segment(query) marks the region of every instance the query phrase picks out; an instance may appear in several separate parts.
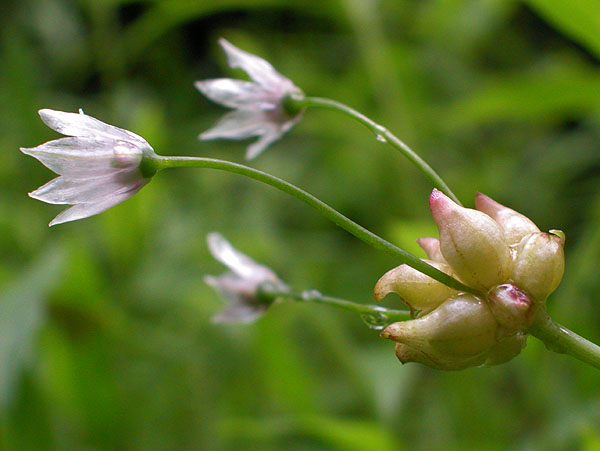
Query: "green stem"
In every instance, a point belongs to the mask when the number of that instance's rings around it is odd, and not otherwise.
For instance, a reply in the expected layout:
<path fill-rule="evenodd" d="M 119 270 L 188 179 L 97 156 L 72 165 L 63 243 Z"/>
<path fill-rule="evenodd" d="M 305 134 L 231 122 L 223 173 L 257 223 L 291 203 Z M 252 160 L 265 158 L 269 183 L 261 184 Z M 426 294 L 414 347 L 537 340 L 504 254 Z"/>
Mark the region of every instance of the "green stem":
<path fill-rule="evenodd" d="M 374 133 L 378 140 L 389 143 L 393 148 L 399 151 L 409 159 L 429 180 L 434 186 L 449 196 L 457 204 L 462 205 L 459 200 L 439 175 L 415 152 L 405 143 L 383 126 L 375 122 L 361 113 L 337 101 L 325 98 L 293 96 L 285 99 L 285 107 L 292 112 L 299 111 L 307 107 L 317 107 L 331 110 L 343 113 L 361 123 Z"/>
<path fill-rule="evenodd" d="M 381 328 L 393 322 L 402 321 L 411 319 L 410 312 L 401 310 L 389 309 L 381 306 L 368 304 L 362 304 L 338 298 L 323 295 L 315 290 L 307 290 L 300 292 L 295 292 L 280 290 L 268 284 L 259 287 L 259 296 L 271 302 L 278 298 L 288 299 L 299 302 L 304 302 L 322 304 L 336 308 L 354 312 L 372 318 Z"/>
<path fill-rule="evenodd" d="M 146 155 L 143 162 L 144 170 L 149 173 L 167 168 L 184 167 L 195 167 L 221 170 L 242 175 L 264 183 L 291 195 L 315 209 L 325 217 L 366 243 L 395 257 L 400 261 L 444 284 L 459 291 L 468 292 L 479 295 L 480 293 L 437 269 L 415 256 L 389 242 L 354 222 L 314 196 L 288 182 L 267 173 L 239 164 L 221 160 L 196 157 L 168 157 L 155 155 Z"/>
<path fill-rule="evenodd" d="M 536 337 L 542 341 L 549 350 L 559 353 L 570 355 L 596 368 L 600 369 L 600 346 L 595 344 L 580 336 L 552 320 L 545 311 L 535 323 L 528 329 L 528 333 Z"/>

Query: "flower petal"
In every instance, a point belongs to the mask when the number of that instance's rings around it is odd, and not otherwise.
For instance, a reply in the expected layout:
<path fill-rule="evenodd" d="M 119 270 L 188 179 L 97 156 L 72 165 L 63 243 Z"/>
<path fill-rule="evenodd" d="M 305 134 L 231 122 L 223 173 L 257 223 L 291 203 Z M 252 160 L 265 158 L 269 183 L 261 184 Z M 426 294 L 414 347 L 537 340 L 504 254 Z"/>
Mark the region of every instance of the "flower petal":
<path fill-rule="evenodd" d="M 97 138 L 102 137 L 106 139 L 132 141 L 143 147 L 150 147 L 146 140 L 139 136 L 131 132 L 105 123 L 86 114 L 65 112 L 48 109 L 41 109 L 38 113 L 44 123 L 54 130 L 64 135 L 78 137 Z"/>
<path fill-rule="evenodd" d="M 228 267 L 229 269 L 242 278 L 246 279 L 263 281 L 278 281 L 276 275 L 266 267 L 257 263 L 249 257 L 236 249 L 219 233 L 214 232 L 207 235 L 207 242 L 211 253 L 213 257 Z"/>
<path fill-rule="evenodd" d="M 273 68 L 273 66 L 265 60 L 257 56 L 244 51 L 236 47 L 223 38 L 218 40 L 227 57 L 230 68 L 241 68 L 249 75 L 251 79 L 266 89 L 272 90 L 274 87 L 278 87 L 283 83 L 293 85 L 290 80 L 283 76 Z"/>
<path fill-rule="evenodd" d="M 248 147 L 245 156 L 247 160 L 251 160 L 255 158 L 259 155 L 271 144 L 281 138 L 284 132 L 281 129 L 281 127 L 271 126 L 259 139 Z"/>
<path fill-rule="evenodd" d="M 128 191 L 118 193 L 118 194 L 111 195 L 95 203 L 83 203 L 75 205 L 65 210 L 55 217 L 48 225 L 51 226 L 88 217 L 98 214 L 112 207 L 134 195 L 146 183 L 136 186 L 130 187 Z"/>
<path fill-rule="evenodd" d="M 132 144 L 122 141 L 107 140 L 88 138 L 69 137 L 50 141 L 33 148 L 21 148 L 22 152 L 37 159 L 54 172 L 61 175 L 68 175 L 72 177 L 84 177 L 101 175 L 121 170 L 125 167 L 138 167 L 143 155 L 140 150 Z"/>
<path fill-rule="evenodd" d="M 204 95 L 211 100 L 215 102 L 231 108 L 262 109 L 273 109 L 277 107 L 275 98 L 273 102 L 268 101 L 269 94 L 258 84 L 251 82 L 223 78 L 218 79 L 199 81 L 195 83 L 196 88 Z"/>
<path fill-rule="evenodd" d="M 268 307 L 267 303 L 254 302 L 256 295 L 256 282 L 239 277 L 233 273 L 226 273 L 220 276 L 205 276 L 204 281 L 218 292 L 221 296 L 227 300 L 229 305 L 221 312 L 213 316 L 212 321 L 216 323 L 248 323 L 254 321 L 264 313 Z"/>
<path fill-rule="evenodd" d="M 95 203 L 108 196 L 130 191 L 131 187 L 138 183 L 142 178 L 138 171 L 123 170 L 116 173 L 103 176 L 86 178 L 73 178 L 65 176 L 61 176 L 54 179 L 29 194 L 30 197 L 45 202 L 53 204 L 64 204 Z"/>
<path fill-rule="evenodd" d="M 261 112 L 257 111 L 243 109 L 230 112 L 224 116 L 210 129 L 199 135 L 199 139 L 203 140 L 207 140 L 219 138 L 232 139 L 244 139 L 256 136 L 262 135 L 270 125 L 267 118 Z"/>

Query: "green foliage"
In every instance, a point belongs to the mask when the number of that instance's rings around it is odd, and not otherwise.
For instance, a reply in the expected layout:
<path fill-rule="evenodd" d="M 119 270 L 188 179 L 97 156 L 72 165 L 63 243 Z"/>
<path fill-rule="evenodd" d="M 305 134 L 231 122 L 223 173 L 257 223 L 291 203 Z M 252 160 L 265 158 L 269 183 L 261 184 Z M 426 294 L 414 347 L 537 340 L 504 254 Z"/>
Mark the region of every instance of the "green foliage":
<path fill-rule="evenodd" d="M 25 195 L 53 177 L 49 170 L 17 150 L 59 137 L 40 122 L 36 110 L 45 107 L 86 113 L 146 137 L 158 153 L 216 157 L 241 162 L 247 142 L 200 142 L 195 138 L 225 112 L 196 93 L 193 81 L 230 74 L 215 41 L 222 35 L 239 47 L 263 56 L 309 94 L 339 99 L 393 130 L 438 171 L 467 207 L 478 190 L 532 218 L 542 228 L 566 231 L 566 278 L 547 304 L 555 319 L 597 343 L 600 339 L 599 279 L 595 273 L 600 261 L 600 153 L 598 3 L 594 1 L 358 1 L 207 0 L 181 1 L 7 0 L 0 18 L 0 114 L 2 118 L 0 181 L 0 403 L 5 409 L 0 422 L 0 449 L 60 449 L 192 449 L 316 449 L 596 449 L 600 434 L 598 372 L 572 359 L 548 352 L 533 338 L 520 358 L 500 367 L 445 373 L 396 362 L 393 347 L 349 313 L 312 305 L 276 304 L 256 325 L 216 326 L 209 319 L 223 304 L 201 281 L 204 274 L 217 274 L 224 269 L 209 257 L 203 237 L 217 229 L 239 249 L 270 266 L 296 289 L 315 288 L 332 295 L 372 303 L 372 285 L 396 262 L 348 235 L 300 203 L 250 180 L 208 170 L 165 170 L 135 197 L 98 216 L 49 229 L 45 225 L 62 209 L 32 200 Z M 298 184 L 363 225 L 404 247 L 413 239 L 434 233 L 426 201 L 431 187 L 410 164 L 345 117 L 316 109 L 251 165 Z M 385 305 L 399 307 L 399 301 L 390 296 Z"/>

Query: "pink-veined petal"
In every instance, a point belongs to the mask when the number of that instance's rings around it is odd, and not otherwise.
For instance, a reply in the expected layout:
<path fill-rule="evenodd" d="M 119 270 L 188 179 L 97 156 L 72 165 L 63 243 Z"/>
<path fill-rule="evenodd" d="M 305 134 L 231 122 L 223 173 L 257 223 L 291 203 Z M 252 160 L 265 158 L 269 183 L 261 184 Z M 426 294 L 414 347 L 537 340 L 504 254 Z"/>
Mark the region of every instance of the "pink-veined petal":
<path fill-rule="evenodd" d="M 109 141 L 91 138 L 68 137 L 50 141 L 33 148 L 21 148 L 22 152 L 37 159 L 57 174 L 78 177 L 95 176 L 117 171 L 127 167 L 138 167 L 143 155 L 140 150 L 132 144 L 124 141 Z"/>
<path fill-rule="evenodd" d="M 150 147 L 146 140 L 134 133 L 105 123 L 86 114 L 65 112 L 48 109 L 41 109 L 38 113 L 44 123 L 57 132 L 68 136 L 94 138 L 103 138 L 113 140 L 119 140 L 132 141 L 141 147 Z"/>
<path fill-rule="evenodd" d="M 48 203 L 59 204 L 95 203 L 107 196 L 129 191 L 131 187 L 143 180 L 139 171 L 123 170 L 116 173 L 97 177 L 81 178 L 72 178 L 64 176 L 57 177 L 29 194 L 30 197 Z"/>
<path fill-rule="evenodd" d="M 98 202 L 92 203 L 85 203 L 77 204 L 65 210 L 55 217 L 48 225 L 51 226 L 67 222 L 85 218 L 98 214 L 112 207 L 134 195 L 146 183 L 140 183 L 139 185 L 133 186 L 126 191 L 114 194 L 102 199 Z"/>

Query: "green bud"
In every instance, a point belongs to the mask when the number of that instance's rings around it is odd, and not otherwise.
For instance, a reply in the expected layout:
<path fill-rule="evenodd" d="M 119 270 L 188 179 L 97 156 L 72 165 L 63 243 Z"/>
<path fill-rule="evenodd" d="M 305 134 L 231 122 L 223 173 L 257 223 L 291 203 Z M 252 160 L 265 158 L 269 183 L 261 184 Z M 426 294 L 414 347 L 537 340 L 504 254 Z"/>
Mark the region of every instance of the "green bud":
<path fill-rule="evenodd" d="M 526 291 L 538 302 L 544 302 L 549 295 L 556 289 L 562 278 L 564 271 L 564 241 L 557 235 L 539 232 L 526 235 L 518 244 L 512 270 L 511 278 L 518 287 Z"/>
<path fill-rule="evenodd" d="M 382 337 L 387 338 L 412 348 L 410 353 L 403 347 L 403 358 L 407 361 L 414 361 L 425 363 L 423 358 L 418 356 L 425 355 L 434 367 L 449 369 L 454 366 L 461 367 L 469 360 L 469 366 L 473 366 L 475 361 L 482 363 L 480 356 L 484 355 L 496 342 L 496 335 L 498 324 L 485 302 L 471 294 L 460 294 L 448 299 L 433 311 L 417 319 L 394 323 L 388 326 L 382 333 Z"/>
<path fill-rule="evenodd" d="M 441 251 L 445 259 L 460 279 L 468 285 L 479 289 L 486 290 L 507 280 L 510 267 L 510 253 L 501 228 L 491 217 L 484 213 L 476 210 L 465 208 L 458 205 L 440 191 L 434 189 L 430 197 L 430 206 L 433 217 L 439 228 Z"/>
<path fill-rule="evenodd" d="M 418 310 L 424 313 L 428 312 L 436 308 L 445 300 L 457 292 L 453 289 L 422 273 L 405 264 L 403 264 L 385 273 L 378 281 L 374 289 L 374 296 L 377 301 L 381 300 L 388 294 L 392 292 L 397 293 L 408 306 L 413 310 Z M 425 260 L 425 262 L 433 266 L 443 272 L 449 274 L 450 270 L 449 266 L 441 263 Z"/>

